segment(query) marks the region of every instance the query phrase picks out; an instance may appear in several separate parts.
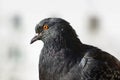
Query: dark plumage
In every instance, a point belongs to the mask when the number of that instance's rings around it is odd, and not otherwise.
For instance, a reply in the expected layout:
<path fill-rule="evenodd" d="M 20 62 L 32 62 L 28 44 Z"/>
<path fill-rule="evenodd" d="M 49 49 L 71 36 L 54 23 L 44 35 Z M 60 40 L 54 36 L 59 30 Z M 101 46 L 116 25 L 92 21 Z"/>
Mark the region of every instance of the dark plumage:
<path fill-rule="evenodd" d="M 37 40 L 41 40 L 44 42 L 44 46 L 42 50 L 40 55 L 39 68 L 39 76 L 40 80 L 120 80 L 120 62 L 113 56 L 108 53 L 101 50 L 95 47 L 81 43 L 81 42 L 78 38 L 75 31 L 74 30 L 67 21 L 64 20 L 60 18 L 48 18 L 43 20 L 36 26 L 35 30 L 38 35 L 35 36 L 31 41 L 31 43 L 35 42 Z"/>

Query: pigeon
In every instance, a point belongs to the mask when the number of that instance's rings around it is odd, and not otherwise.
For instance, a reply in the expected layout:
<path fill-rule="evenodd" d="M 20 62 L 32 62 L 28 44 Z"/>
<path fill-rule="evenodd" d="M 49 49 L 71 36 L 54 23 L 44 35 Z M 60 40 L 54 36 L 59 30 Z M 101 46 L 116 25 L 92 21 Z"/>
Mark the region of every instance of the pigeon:
<path fill-rule="evenodd" d="M 42 40 L 43 44 L 44 43 L 43 47 L 41 51 L 39 62 L 39 80 L 120 80 L 120 61 L 112 55 L 96 47 L 82 43 L 78 37 L 75 31 L 70 24 L 70 23 L 65 20 L 61 18 L 53 18 L 49 17 L 51 18 L 46 18 L 41 21 L 37 24 L 35 28 L 36 36 L 32 38 L 31 43 L 31 44 L 38 40 Z"/>

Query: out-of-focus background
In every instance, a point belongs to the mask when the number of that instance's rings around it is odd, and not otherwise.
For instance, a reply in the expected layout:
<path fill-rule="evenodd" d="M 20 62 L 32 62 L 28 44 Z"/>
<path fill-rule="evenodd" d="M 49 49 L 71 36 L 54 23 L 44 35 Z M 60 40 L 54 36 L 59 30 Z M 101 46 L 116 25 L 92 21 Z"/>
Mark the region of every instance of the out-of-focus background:
<path fill-rule="evenodd" d="M 81 41 L 84 43 L 96 46 L 100 48 L 105 51 L 109 52 L 120 60 L 120 0 L 58 0 L 8 0 L 0 0 L 0 80 L 38 80 L 38 63 L 39 59 L 40 51 L 43 45 L 42 41 L 38 41 L 31 45 L 29 44 L 31 39 L 35 34 L 35 33 L 34 29 L 36 24 L 41 20 L 48 17 L 60 17 L 66 20 L 71 23 L 71 24 L 76 31 Z"/>

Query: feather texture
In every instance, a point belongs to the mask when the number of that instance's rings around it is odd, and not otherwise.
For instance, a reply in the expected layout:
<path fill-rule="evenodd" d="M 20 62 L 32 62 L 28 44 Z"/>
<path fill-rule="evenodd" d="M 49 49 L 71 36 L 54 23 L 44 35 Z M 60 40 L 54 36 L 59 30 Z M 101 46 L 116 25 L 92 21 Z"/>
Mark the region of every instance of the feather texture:
<path fill-rule="evenodd" d="M 81 42 L 78 38 L 75 31 L 70 25 L 68 22 L 62 19 L 58 18 L 49 18 L 42 20 L 37 26 L 35 29 L 37 33 L 41 31 L 42 35 L 43 34 L 41 38 L 40 39 L 44 42 L 44 46 L 42 50 L 40 55 L 39 66 L 39 76 L 40 80 L 120 80 L 120 62 L 113 56 L 108 53 L 97 48 L 92 46 L 81 43 Z M 44 24 L 47 24 L 49 27 L 49 29 L 45 31 L 41 29 Z"/>

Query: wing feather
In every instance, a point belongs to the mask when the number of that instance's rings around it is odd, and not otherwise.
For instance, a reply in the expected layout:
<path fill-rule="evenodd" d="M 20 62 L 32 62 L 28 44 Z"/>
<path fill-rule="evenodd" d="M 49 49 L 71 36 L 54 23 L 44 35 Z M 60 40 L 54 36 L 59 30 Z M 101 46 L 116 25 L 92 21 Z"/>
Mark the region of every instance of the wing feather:
<path fill-rule="evenodd" d="M 120 69 L 119 69 L 115 67 L 114 67 L 110 65 L 115 63 L 109 63 L 112 61 L 106 61 L 98 59 L 97 60 L 95 55 L 94 58 L 92 54 L 92 56 L 89 56 L 90 53 L 87 53 L 82 59 L 79 65 L 79 66 L 81 69 L 80 68 L 80 73 L 81 75 L 79 76 L 83 77 L 80 79 L 86 80 L 86 79 L 90 80 L 88 79 L 93 80 L 120 80 Z M 118 66 L 116 65 L 115 65 L 113 66 Z"/>

